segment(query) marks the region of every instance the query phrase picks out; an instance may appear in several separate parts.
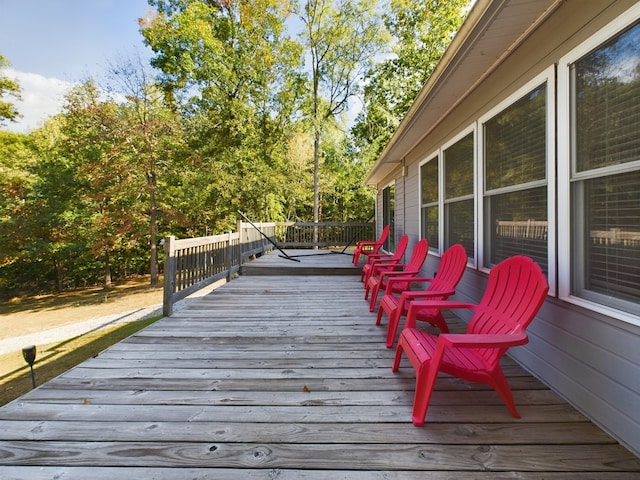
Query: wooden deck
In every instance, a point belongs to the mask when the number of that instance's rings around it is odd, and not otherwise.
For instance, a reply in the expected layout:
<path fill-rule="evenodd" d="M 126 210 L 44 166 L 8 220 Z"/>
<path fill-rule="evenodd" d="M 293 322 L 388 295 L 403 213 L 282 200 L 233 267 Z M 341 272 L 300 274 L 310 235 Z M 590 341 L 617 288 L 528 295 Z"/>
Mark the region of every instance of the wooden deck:
<path fill-rule="evenodd" d="M 327 275 L 333 276 L 342 275 L 360 275 L 362 268 L 354 267 L 351 261 L 353 249 L 314 250 L 288 249 L 280 251 L 273 251 L 241 266 L 242 275 L 265 275 L 304 276 Z"/>
<path fill-rule="evenodd" d="M 438 381 L 425 427 L 417 428 L 410 423 L 415 374 L 406 360 L 398 374 L 391 373 L 393 351 L 384 347 L 386 328 L 377 326 L 362 297 L 363 290 L 357 276 L 243 276 L 192 302 L 189 307 L 155 324 L 0 409 L 0 478 L 4 480 L 81 479 L 341 480 L 471 480 L 541 479 L 552 480 L 631 480 L 640 478 L 640 461 L 509 359 L 506 368 L 522 419 L 513 419 L 493 390 L 444 376 Z M 350 262 L 350 257 L 340 255 L 330 259 Z M 453 329 L 465 328 L 454 320 Z"/>

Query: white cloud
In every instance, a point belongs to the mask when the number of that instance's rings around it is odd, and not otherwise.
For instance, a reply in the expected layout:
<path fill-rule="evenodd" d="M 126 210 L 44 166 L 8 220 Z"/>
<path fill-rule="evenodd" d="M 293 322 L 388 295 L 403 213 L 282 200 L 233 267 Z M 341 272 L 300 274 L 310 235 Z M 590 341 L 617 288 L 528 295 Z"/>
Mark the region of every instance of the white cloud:
<path fill-rule="evenodd" d="M 3 129 L 15 132 L 26 133 L 42 125 L 48 118 L 61 112 L 64 100 L 64 96 L 74 84 L 54 78 L 49 78 L 36 74 L 17 71 L 11 68 L 7 68 L 2 72 L 5 76 L 17 82 L 20 86 L 22 99 L 13 102 L 21 116 L 16 122 L 6 122 Z"/>

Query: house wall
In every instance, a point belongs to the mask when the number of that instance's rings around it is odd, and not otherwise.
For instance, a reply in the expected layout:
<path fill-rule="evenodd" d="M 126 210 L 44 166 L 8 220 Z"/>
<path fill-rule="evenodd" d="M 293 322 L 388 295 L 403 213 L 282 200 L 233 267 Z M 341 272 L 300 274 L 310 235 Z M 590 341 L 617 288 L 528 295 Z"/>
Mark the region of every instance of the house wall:
<path fill-rule="evenodd" d="M 639 324 L 618 319 L 560 299 L 555 287 L 528 332 L 530 344 L 511 350 L 511 356 L 587 416 L 640 457 L 640 328 Z M 401 166 L 395 171 L 396 199 L 396 231 L 409 234 L 413 245 L 420 236 L 419 213 L 419 163 L 537 76 L 547 71 L 553 72 L 562 57 L 638 2 L 632 1 L 588 0 L 567 0 L 484 81 L 405 157 L 406 176 L 402 176 Z M 457 291 L 456 298 L 465 301 L 479 301 L 488 275 L 474 264 L 469 266 Z M 558 281 L 556 268 L 558 247 L 557 240 L 549 244 L 550 255 L 549 282 L 554 288 Z M 423 275 L 432 275 L 440 262 L 437 254 L 430 255 L 423 269 Z M 548 188 L 555 189 L 555 171 L 550 171 Z M 558 156 L 549 164 L 554 168 L 564 160 Z M 556 219 L 555 210 L 549 219 Z M 556 90 L 555 95 L 564 94 Z"/>

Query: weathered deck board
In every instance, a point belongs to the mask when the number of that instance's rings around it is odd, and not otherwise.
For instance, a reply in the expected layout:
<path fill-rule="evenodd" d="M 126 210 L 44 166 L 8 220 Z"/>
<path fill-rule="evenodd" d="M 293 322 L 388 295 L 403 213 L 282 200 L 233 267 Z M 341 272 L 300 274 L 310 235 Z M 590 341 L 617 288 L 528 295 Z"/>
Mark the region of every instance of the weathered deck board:
<path fill-rule="evenodd" d="M 188 308 L 155 324 L 0 409 L 0 479 L 76 479 L 91 480 L 119 478 L 293 480 L 347 479 L 354 480 L 480 479 L 627 480 L 640 478 L 640 461 L 508 358 L 504 363 L 522 419 L 512 418 L 496 393 L 487 387 L 444 376 L 438 380 L 425 427 L 417 428 L 410 424 L 415 374 L 406 360 L 395 375 L 390 368 L 394 352 L 383 347 L 387 324 L 375 327 L 375 315 L 369 312 L 357 276 L 262 276 L 243 276 L 191 304 Z M 452 318 L 452 329 L 464 329 L 462 323 Z M 331 255 L 348 263 L 349 256 Z"/>

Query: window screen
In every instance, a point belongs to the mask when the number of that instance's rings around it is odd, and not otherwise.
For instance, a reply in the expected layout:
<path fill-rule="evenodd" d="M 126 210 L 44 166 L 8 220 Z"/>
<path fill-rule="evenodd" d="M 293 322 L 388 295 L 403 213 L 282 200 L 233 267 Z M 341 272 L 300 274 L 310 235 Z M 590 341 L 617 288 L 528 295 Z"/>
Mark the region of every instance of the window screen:
<path fill-rule="evenodd" d="M 485 123 L 485 190 L 492 190 L 545 179 L 546 175 L 546 84 L 539 87 L 513 104 L 496 116 Z"/>
<path fill-rule="evenodd" d="M 422 238 L 426 238 L 429 244 L 429 249 L 439 249 L 439 207 L 438 203 L 439 199 L 438 182 L 438 158 L 434 157 L 420 167 L 421 197 L 421 230 Z"/>
<path fill-rule="evenodd" d="M 473 131 L 443 151 L 444 163 L 444 195 L 445 199 L 444 212 L 444 225 L 445 249 L 457 243 L 464 245 L 468 258 L 474 258 L 474 203 L 473 196 L 474 190 L 473 186 L 474 182 L 474 136 Z"/>
<path fill-rule="evenodd" d="M 572 69 L 575 93 L 574 97 L 575 123 L 575 151 L 576 171 L 580 172 L 639 160 L 640 144 L 640 26 L 636 25 L 604 46 L 585 57 L 574 65 Z"/>
<path fill-rule="evenodd" d="M 640 37 L 640 24 L 636 24 L 584 57 L 571 66 L 572 162 L 571 206 L 572 218 L 572 294 L 625 311 L 640 314 Z"/>
<path fill-rule="evenodd" d="M 513 255 L 526 255 L 534 259 L 546 273 L 548 264 L 547 253 L 547 230 L 548 226 L 547 217 L 547 187 L 540 187 L 491 196 L 488 206 L 488 217 L 492 226 L 489 258 L 492 264 L 496 264 Z"/>
<path fill-rule="evenodd" d="M 640 171 L 634 173 L 609 176 L 587 180 L 574 185 L 574 201 L 584 204 L 584 214 L 576 224 L 582 228 L 577 233 L 583 240 L 583 254 L 580 260 L 580 278 L 578 284 L 584 289 L 604 295 L 637 302 L 640 297 Z"/>
<path fill-rule="evenodd" d="M 489 266 L 494 265 L 508 257 L 520 254 L 532 257 L 546 273 L 548 269 L 546 162 L 547 164 L 547 87 L 543 84 L 513 103 L 484 124 L 485 192 L 485 263 Z"/>

